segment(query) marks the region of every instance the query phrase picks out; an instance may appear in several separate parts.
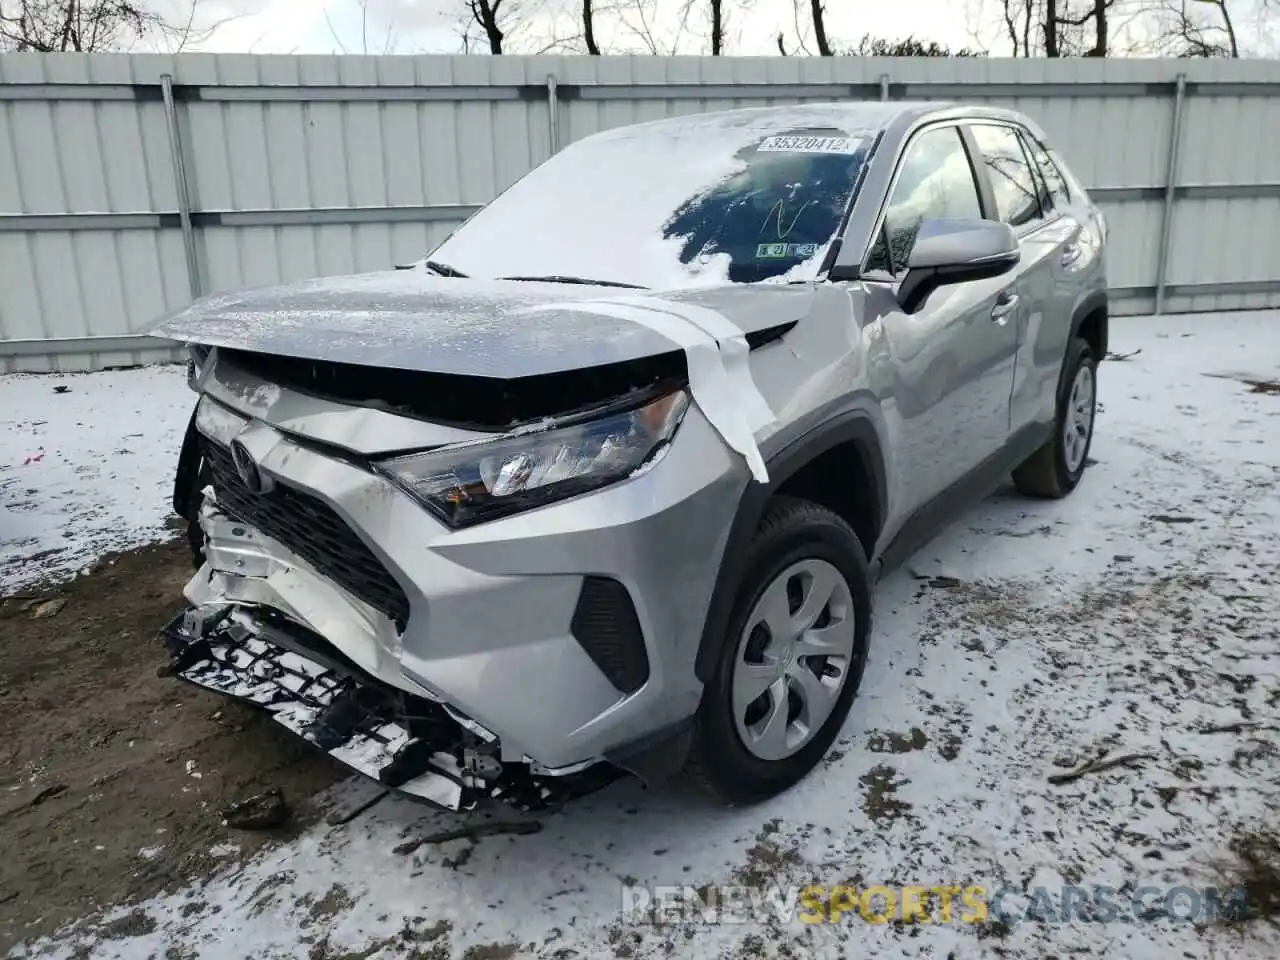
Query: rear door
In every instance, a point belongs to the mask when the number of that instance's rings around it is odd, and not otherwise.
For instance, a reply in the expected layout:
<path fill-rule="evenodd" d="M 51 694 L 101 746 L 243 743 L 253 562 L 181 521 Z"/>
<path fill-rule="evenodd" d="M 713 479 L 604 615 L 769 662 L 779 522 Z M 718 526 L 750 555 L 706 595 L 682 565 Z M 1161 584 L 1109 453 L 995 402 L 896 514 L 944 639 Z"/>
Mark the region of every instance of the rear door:
<path fill-rule="evenodd" d="M 881 402 L 895 466 L 896 517 L 905 518 L 958 482 L 1007 443 L 1012 369 L 1017 342 L 1016 325 L 1006 319 L 1007 291 L 1017 280 L 1013 274 L 938 288 L 916 314 L 904 314 L 892 297 L 877 298 L 886 304 L 874 334 L 891 357 L 892 381 L 881 385 Z M 895 284 L 905 275 L 907 260 L 922 220 L 937 218 L 982 218 L 985 208 L 973 158 L 957 122 L 944 122 L 916 131 L 901 153 L 874 242 L 870 248 L 861 273 L 865 282 Z"/>
<path fill-rule="evenodd" d="M 1033 156 L 1030 135 L 1017 124 L 995 121 L 972 121 L 966 129 L 977 151 L 980 182 L 995 209 L 990 215 L 1011 225 L 1020 242 L 1021 256 L 1012 293 L 1017 299 L 1007 317 L 1016 335 L 1017 352 L 1010 384 L 1009 406 L 1011 435 L 1052 416 L 1060 351 L 1047 358 L 1038 347 L 1053 339 L 1053 331 L 1067 329 L 1071 307 L 1069 290 L 1062 281 L 1071 268 L 1071 258 L 1080 254 L 1075 243 L 1081 228 L 1064 203 L 1056 205 L 1054 195 Z"/>

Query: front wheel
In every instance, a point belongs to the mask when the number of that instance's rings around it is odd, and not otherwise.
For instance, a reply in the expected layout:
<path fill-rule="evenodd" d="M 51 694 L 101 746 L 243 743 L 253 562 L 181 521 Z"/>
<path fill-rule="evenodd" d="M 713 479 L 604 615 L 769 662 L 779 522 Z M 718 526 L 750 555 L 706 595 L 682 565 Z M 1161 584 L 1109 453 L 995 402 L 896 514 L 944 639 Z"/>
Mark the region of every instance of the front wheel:
<path fill-rule="evenodd" d="M 780 496 L 768 505 L 749 550 L 729 629 L 695 720 L 693 744 L 685 772 L 696 785 L 730 804 L 761 801 L 794 785 L 820 761 L 842 726 L 857 691 L 866 662 L 870 624 L 870 576 L 864 552 L 853 530 L 837 514 L 810 502 Z"/>
<path fill-rule="evenodd" d="M 1086 340 L 1077 337 L 1070 345 L 1064 363 L 1063 376 L 1059 390 L 1054 433 L 1046 443 L 1013 471 L 1012 478 L 1018 490 L 1025 495 L 1048 498 L 1061 498 L 1070 493 L 1078 484 L 1086 468 L 1093 435 L 1096 407 L 1097 360 Z"/>
<path fill-rule="evenodd" d="M 196 479 L 192 486 L 190 516 L 186 517 L 186 539 L 193 567 L 198 570 L 204 563 L 206 559 L 205 545 L 207 540 L 199 521 L 199 511 L 204 489 L 211 481 L 211 475 L 207 462 L 200 460 L 196 473 Z"/>

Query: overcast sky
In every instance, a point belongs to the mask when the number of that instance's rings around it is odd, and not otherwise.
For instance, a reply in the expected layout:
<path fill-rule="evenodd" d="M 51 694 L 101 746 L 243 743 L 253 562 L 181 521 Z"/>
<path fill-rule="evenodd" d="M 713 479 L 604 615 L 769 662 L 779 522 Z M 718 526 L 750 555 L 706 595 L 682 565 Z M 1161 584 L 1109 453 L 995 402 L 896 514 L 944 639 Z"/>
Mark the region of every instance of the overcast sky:
<path fill-rule="evenodd" d="M 239 14 L 197 47 L 220 52 L 304 53 L 361 52 L 366 45 L 369 52 L 428 53 L 461 53 L 460 25 L 465 19 L 465 0 L 368 0 L 368 16 L 363 28 L 360 0 L 199 0 L 202 22 Z M 917 36 L 959 47 L 972 44 L 964 0 L 828 0 L 828 32 L 836 43 L 854 44 L 865 33 L 888 37 Z M 665 53 L 678 38 L 680 53 L 707 53 L 706 22 L 692 21 L 682 38 L 676 37 L 681 0 L 597 0 L 603 10 L 610 3 L 618 9 L 600 14 L 597 33 L 605 53 L 649 52 L 639 35 L 647 25 Z M 749 5 L 729 0 L 729 53 L 774 54 L 776 33 L 785 31 L 789 49 L 797 43 L 793 0 L 754 0 Z M 578 0 L 505 0 L 538 11 L 515 36 L 511 52 L 534 52 L 553 39 L 574 34 L 579 28 L 571 16 L 554 17 L 555 10 L 580 9 Z M 809 40 L 807 21 L 800 24 Z"/>
<path fill-rule="evenodd" d="M 292 53 L 462 53 L 461 29 L 466 20 L 466 0 L 367 0 L 367 15 L 359 0 L 197 0 L 197 24 L 207 25 L 231 17 L 194 48 L 220 52 Z M 980 46 L 994 55 L 1008 55 L 998 0 L 827 0 L 827 30 L 836 48 L 854 45 L 865 34 L 894 39 L 911 35 L 957 48 Z M 648 53 L 647 30 L 663 53 L 707 53 L 706 0 L 694 0 L 695 15 L 683 32 L 679 28 L 684 0 L 598 0 L 597 35 L 604 53 Z M 728 54 L 777 54 L 775 36 L 783 31 L 788 49 L 795 51 L 798 37 L 794 0 L 728 0 Z M 538 53 L 552 41 L 578 35 L 580 0 L 504 0 L 507 8 L 520 11 L 506 50 L 512 53 Z M 1263 19 L 1259 13 L 1262 0 L 1232 0 L 1242 52 L 1255 55 L 1276 54 L 1280 13 Z M 807 14 L 797 21 L 805 44 L 814 52 Z M 1213 17 L 1209 4 L 1191 3 L 1198 15 Z M 1124 31 L 1123 17 L 1112 15 L 1112 35 Z M 160 0 L 179 10 L 191 0 Z M 476 30 L 477 49 L 485 49 Z"/>

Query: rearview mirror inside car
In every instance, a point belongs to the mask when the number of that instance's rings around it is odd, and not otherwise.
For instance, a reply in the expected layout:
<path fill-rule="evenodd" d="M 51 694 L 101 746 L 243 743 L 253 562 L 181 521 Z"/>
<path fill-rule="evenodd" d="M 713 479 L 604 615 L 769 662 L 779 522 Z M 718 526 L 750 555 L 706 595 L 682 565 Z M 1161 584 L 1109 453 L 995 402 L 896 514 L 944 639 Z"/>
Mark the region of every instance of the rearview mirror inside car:
<path fill-rule="evenodd" d="M 1008 272 L 1020 261 L 1020 251 L 1016 237 L 1008 224 L 980 219 L 927 219 L 921 223 L 908 258 L 906 274 L 899 286 L 897 297 L 904 312 L 913 313 L 920 309 L 933 291 L 942 286 L 995 277 Z"/>

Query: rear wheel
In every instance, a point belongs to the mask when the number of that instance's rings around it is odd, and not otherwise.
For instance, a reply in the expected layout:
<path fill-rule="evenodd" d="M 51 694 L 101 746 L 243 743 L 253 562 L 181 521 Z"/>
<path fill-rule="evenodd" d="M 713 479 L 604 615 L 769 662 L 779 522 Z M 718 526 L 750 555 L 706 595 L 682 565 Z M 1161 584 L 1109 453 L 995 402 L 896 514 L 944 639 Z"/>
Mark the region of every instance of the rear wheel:
<path fill-rule="evenodd" d="M 695 721 L 694 740 L 686 772 L 698 786 L 731 804 L 760 801 L 794 785 L 820 761 L 845 721 L 865 668 L 870 624 L 870 575 L 862 548 L 852 529 L 836 514 L 811 502 L 779 497 L 769 504 L 751 545 L 729 628 Z"/>
<path fill-rule="evenodd" d="M 1078 338 L 1070 344 L 1064 363 L 1063 377 L 1060 382 L 1054 433 L 1046 443 L 1013 471 L 1012 478 L 1018 490 L 1025 495 L 1048 498 L 1061 498 L 1070 493 L 1078 484 L 1087 466 L 1095 422 L 1097 361 L 1087 341 Z"/>

